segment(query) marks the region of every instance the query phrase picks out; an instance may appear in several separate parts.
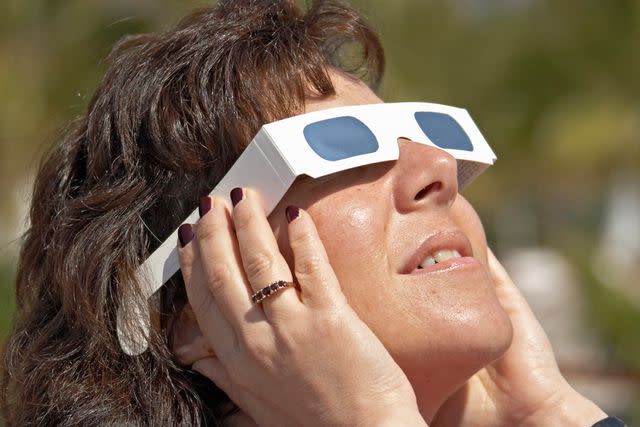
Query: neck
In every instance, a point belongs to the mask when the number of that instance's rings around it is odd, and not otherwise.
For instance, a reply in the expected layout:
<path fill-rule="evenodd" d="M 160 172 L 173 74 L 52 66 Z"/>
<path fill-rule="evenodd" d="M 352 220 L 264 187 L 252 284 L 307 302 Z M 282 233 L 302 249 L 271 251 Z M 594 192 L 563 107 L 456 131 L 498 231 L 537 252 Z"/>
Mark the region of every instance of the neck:
<path fill-rule="evenodd" d="M 452 381 L 452 371 L 446 370 L 449 375 L 439 374 L 435 374 L 431 376 L 422 378 L 422 381 L 411 381 L 416 396 L 418 407 L 423 418 L 430 425 L 437 416 L 439 410 L 444 406 L 450 409 L 451 405 L 460 406 L 460 411 L 462 411 L 466 398 L 466 394 L 468 377 L 465 376 L 456 382 Z"/>

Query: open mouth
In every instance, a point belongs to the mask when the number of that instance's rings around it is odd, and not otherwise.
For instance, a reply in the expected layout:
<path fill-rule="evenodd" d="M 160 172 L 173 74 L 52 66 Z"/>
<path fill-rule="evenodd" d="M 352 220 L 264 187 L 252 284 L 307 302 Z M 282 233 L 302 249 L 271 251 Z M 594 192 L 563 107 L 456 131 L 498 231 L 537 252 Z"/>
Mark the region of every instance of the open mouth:
<path fill-rule="evenodd" d="M 457 250 L 453 249 L 445 249 L 443 250 L 439 250 L 434 253 L 429 255 L 423 259 L 417 267 L 417 269 L 423 269 L 430 266 L 446 261 L 450 259 L 461 258 L 461 254 Z"/>
<path fill-rule="evenodd" d="M 475 262 L 472 251 L 471 244 L 467 236 L 461 230 L 441 230 L 431 234 L 421 242 L 419 242 L 418 247 L 400 271 L 401 274 L 411 274 L 412 272 L 421 271 L 425 272 L 438 270 L 460 264 Z"/>

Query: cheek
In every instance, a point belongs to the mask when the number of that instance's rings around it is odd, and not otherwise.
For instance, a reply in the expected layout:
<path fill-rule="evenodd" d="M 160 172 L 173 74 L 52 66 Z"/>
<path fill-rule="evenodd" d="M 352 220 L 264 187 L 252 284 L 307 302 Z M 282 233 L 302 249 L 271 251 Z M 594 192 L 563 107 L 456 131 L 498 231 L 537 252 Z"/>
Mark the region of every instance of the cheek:
<path fill-rule="evenodd" d="M 358 303 L 363 301 L 363 292 L 367 292 L 370 284 L 388 274 L 387 270 L 388 262 L 386 251 L 385 230 L 386 224 L 385 215 L 380 214 L 381 210 L 371 204 L 357 204 L 353 202 L 332 209 L 322 206 L 311 206 L 309 212 L 313 218 L 330 260 L 332 267 L 340 281 L 341 287 L 347 298 L 358 312 Z"/>
<path fill-rule="evenodd" d="M 310 208 L 309 212 L 313 219 L 330 258 L 335 268 L 343 263 L 339 261 L 344 260 L 346 256 L 352 260 L 352 266 L 360 262 L 366 263 L 367 258 L 373 256 L 379 257 L 379 253 L 383 247 L 382 234 L 383 225 L 380 216 L 375 214 L 375 208 L 371 206 L 365 206 L 354 204 L 349 204 L 338 208 L 328 209 L 323 206 L 314 206 Z"/>

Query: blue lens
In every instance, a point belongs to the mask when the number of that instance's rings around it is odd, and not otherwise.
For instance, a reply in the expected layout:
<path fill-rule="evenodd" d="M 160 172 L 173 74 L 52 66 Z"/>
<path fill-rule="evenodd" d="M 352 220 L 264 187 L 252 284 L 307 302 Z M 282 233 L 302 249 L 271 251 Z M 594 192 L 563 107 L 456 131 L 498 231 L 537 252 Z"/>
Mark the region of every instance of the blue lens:
<path fill-rule="evenodd" d="M 431 112 L 416 112 L 414 115 L 416 121 L 426 136 L 437 146 L 444 149 L 454 149 L 468 151 L 473 151 L 474 148 L 468 136 L 457 121 L 447 114 Z"/>
<path fill-rule="evenodd" d="M 350 116 L 344 116 L 320 121 L 308 125 L 304 128 L 303 133 L 311 149 L 325 160 L 334 161 L 340 160 L 377 151 L 379 147 L 378 142 L 375 136 L 367 126 L 359 120 Z"/>

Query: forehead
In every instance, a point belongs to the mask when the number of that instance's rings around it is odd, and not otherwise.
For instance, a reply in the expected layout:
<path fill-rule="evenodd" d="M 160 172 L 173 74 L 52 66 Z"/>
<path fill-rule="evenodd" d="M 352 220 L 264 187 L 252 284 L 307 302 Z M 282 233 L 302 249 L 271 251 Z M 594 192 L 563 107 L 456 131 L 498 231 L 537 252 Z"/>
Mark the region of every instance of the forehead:
<path fill-rule="evenodd" d="M 339 70 L 331 69 L 329 73 L 336 92 L 336 94 L 328 97 L 308 97 L 305 101 L 305 113 L 337 107 L 344 106 L 370 104 L 379 103 L 383 102 L 369 87 L 360 80 Z"/>

